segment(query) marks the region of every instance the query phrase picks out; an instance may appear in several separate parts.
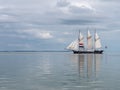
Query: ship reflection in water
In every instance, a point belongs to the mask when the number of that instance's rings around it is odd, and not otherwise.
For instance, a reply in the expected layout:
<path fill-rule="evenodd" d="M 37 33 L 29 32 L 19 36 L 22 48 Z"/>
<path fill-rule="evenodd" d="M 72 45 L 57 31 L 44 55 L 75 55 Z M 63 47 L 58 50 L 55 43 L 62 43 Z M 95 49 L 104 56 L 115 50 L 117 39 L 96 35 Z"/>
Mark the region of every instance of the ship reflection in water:
<path fill-rule="evenodd" d="M 81 80 L 82 79 L 86 79 L 92 81 L 90 80 L 94 80 L 98 78 L 96 77 L 100 74 L 98 74 L 100 70 L 100 65 L 102 57 L 102 55 L 100 54 L 78 54 L 76 55 L 72 58 L 74 61 L 78 61 L 76 63 L 78 67 L 78 74 Z"/>
<path fill-rule="evenodd" d="M 120 71 L 119 73 L 120 67 L 120 54 L 108 54 L 105 56 L 106 54 L 73 54 L 66 52 L 41 52 L 37 53 L 33 52 L 27 53 L 23 52 L 15 53 L 11 52 L 13 53 L 1 53 L 0 56 L 0 90 L 119 90 L 120 88 Z"/>

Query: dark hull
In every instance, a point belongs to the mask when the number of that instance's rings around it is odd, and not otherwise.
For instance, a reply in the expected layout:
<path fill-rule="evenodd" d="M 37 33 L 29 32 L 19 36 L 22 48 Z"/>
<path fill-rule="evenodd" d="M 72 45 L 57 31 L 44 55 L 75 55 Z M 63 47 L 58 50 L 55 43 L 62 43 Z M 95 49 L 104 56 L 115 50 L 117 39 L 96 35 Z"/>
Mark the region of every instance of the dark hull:
<path fill-rule="evenodd" d="M 73 51 L 74 54 L 91 54 L 89 53 L 94 54 L 102 54 L 103 52 L 103 50 L 96 50 L 94 51 Z"/>

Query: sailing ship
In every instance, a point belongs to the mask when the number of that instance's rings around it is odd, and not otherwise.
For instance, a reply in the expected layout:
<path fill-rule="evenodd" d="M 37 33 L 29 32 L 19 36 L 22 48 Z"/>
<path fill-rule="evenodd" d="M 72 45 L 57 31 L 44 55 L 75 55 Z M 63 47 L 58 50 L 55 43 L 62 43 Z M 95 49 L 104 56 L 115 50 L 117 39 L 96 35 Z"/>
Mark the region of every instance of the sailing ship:
<path fill-rule="evenodd" d="M 83 54 L 87 53 L 102 54 L 103 52 L 102 48 L 101 50 L 102 47 L 100 38 L 96 31 L 95 31 L 94 35 L 94 39 L 93 41 L 92 36 L 89 30 L 88 29 L 87 36 L 87 43 L 85 47 L 84 37 L 80 31 L 79 30 L 79 34 L 78 39 L 74 40 L 71 44 L 70 42 L 70 46 L 69 44 L 67 48 L 68 50 L 72 50 L 74 54 Z"/>

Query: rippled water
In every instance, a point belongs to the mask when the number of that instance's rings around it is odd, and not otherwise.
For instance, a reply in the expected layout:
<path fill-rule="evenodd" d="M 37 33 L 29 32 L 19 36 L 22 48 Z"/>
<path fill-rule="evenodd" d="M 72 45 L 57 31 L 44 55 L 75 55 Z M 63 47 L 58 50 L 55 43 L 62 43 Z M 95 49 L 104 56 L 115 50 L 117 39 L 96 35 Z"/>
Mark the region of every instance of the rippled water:
<path fill-rule="evenodd" d="M 69 52 L 39 52 L 21 53 L 23 52 L 15 53 L 2 53 L 1 51 L 0 56 L 0 90 L 119 90 L 120 88 L 120 54 L 102 54 L 104 55 L 96 54 L 97 55 L 91 54 L 81 55 L 73 54 Z"/>

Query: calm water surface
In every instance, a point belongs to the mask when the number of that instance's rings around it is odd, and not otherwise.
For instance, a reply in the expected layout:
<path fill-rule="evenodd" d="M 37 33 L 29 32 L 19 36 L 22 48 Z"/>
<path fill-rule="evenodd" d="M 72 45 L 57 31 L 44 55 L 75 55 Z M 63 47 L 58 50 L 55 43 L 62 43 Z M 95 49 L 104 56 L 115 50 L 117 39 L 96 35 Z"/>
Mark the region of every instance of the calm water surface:
<path fill-rule="evenodd" d="M 23 52 L 17 53 L 2 53 L 1 51 L 0 56 L 0 90 L 120 90 L 120 54 L 104 54 L 102 55 L 98 54 L 94 55 L 93 54 L 89 54 L 83 55 L 85 54 L 80 55 L 76 55 L 69 52 L 41 52 L 21 53 Z"/>

